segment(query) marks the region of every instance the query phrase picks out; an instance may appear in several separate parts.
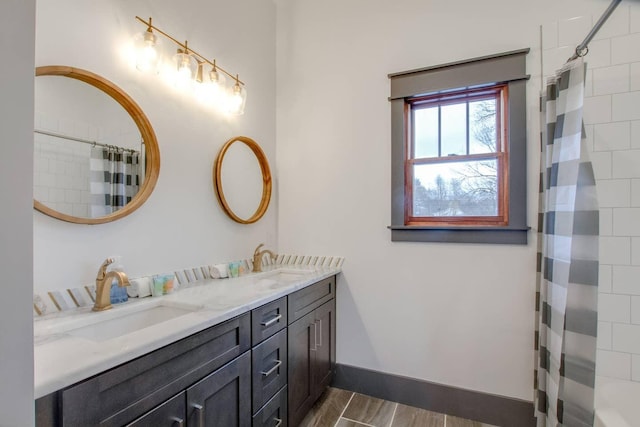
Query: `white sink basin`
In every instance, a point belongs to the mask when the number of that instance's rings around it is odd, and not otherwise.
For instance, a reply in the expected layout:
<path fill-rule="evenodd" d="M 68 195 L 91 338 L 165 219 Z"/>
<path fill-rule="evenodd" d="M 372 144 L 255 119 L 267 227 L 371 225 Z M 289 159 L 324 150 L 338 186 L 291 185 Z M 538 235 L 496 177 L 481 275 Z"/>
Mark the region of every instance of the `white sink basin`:
<path fill-rule="evenodd" d="M 93 324 L 70 330 L 67 333 L 71 335 L 95 341 L 104 341 L 121 336 L 151 326 L 158 324 L 192 312 L 193 310 L 175 307 L 161 305 Z"/>
<path fill-rule="evenodd" d="M 66 334 L 98 342 L 112 339 L 192 313 L 200 309 L 197 305 L 168 303 L 164 301 L 152 301 L 122 305 L 111 309 L 103 312 L 93 312 L 89 311 L 51 319 L 39 320 L 34 323 L 34 334 L 37 338 L 53 334 Z"/>
<path fill-rule="evenodd" d="M 314 273 L 316 270 L 300 269 L 282 269 L 261 273 L 256 278 L 255 284 L 259 286 L 274 289 L 280 288 L 288 285 L 291 283 L 299 280 L 310 273 Z"/>

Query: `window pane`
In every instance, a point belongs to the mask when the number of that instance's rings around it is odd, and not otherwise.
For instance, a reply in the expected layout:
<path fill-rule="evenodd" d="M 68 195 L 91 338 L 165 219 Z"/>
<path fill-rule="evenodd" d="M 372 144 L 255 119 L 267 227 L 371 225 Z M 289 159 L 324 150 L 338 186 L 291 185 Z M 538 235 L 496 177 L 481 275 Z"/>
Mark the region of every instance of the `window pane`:
<path fill-rule="evenodd" d="M 458 155 L 466 155 L 467 122 L 466 119 L 466 103 L 447 105 L 441 107 L 441 129 L 442 147 L 441 156 Z"/>
<path fill-rule="evenodd" d="M 496 152 L 497 147 L 496 138 L 496 130 L 497 126 L 496 113 L 496 99 L 477 101 L 469 103 L 470 127 L 470 154 L 478 154 Z"/>
<path fill-rule="evenodd" d="M 497 158 L 489 160 L 416 165 L 414 167 L 413 215 L 417 217 L 465 216 L 498 216 Z"/>
<path fill-rule="evenodd" d="M 414 132 L 415 154 L 414 158 L 438 157 L 438 107 L 416 109 L 414 111 Z"/>

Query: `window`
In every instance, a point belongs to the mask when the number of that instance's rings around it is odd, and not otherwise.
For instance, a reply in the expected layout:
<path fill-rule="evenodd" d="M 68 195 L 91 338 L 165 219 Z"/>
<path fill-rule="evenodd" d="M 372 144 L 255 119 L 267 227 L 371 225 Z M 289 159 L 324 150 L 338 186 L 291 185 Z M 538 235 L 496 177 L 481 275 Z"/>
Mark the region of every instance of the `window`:
<path fill-rule="evenodd" d="M 423 96 L 407 100 L 410 132 L 407 141 L 407 157 L 405 161 L 405 225 L 445 225 L 449 224 L 506 225 L 508 221 L 508 186 L 505 177 L 507 158 L 504 141 L 503 114 L 507 93 L 507 85 L 494 85 L 487 87 L 458 91 L 451 93 Z"/>
<path fill-rule="evenodd" d="M 526 145 L 525 57 L 528 49 L 391 75 L 392 137 L 392 241 L 423 241 L 526 244 L 528 229 L 526 222 Z"/>

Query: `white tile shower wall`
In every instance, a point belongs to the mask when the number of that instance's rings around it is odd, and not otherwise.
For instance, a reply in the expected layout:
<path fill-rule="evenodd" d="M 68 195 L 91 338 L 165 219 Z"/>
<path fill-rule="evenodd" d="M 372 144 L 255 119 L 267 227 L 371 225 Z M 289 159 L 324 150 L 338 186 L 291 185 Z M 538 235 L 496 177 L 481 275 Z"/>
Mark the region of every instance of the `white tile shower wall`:
<path fill-rule="evenodd" d="M 89 175 L 90 145 L 35 133 L 34 138 L 35 167 L 34 182 L 34 198 L 47 206 L 59 211 L 81 217 L 89 217 L 89 202 L 90 198 Z M 36 114 L 36 128 L 58 133 L 69 134 L 90 140 L 95 138 L 88 127 L 81 133 L 82 127 L 78 125 L 63 124 L 53 120 L 49 120 L 41 114 Z M 74 130 L 69 132 L 69 127 L 73 127 Z"/>
<path fill-rule="evenodd" d="M 640 3 L 621 4 L 589 46 L 589 52 L 585 59 L 588 67 L 585 94 L 584 118 L 596 177 L 601 214 L 600 265 L 597 374 L 609 377 L 640 381 L 640 236 L 640 119 L 640 49 Z M 567 53 L 580 43 L 598 17 L 585 16 L 543 25 L 542 32 L 544 73 L 547 77 L 562 66 Z"/>

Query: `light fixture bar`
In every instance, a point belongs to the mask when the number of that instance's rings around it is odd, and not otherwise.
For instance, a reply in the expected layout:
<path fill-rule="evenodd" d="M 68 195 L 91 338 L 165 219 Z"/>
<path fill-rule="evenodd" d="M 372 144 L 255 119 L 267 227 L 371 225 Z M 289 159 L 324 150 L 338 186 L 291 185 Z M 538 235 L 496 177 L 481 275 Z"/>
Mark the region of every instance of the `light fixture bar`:
<path fill-rule="evenodd" d="M 215 58 L 213 62 L 208 59 L 194 50 L 185 43 L 179 41 L 152 24 L 152 18 L 150 17 L 148 22 L 138 16 L 135 17 L 135 18 L 146 25 L 148 29 L 152 29 L 156 31 L 172 41 L 182 48 L 188 54 L 190 53 L 194 55 L 202 61 L 207 63 L 216 69 L 222 72 L 239 84 L 244 85 L 246 84 L 243 81 L 239 80 L 238 75 L 234 75 L 225 70 L 216 63 Z"/>

